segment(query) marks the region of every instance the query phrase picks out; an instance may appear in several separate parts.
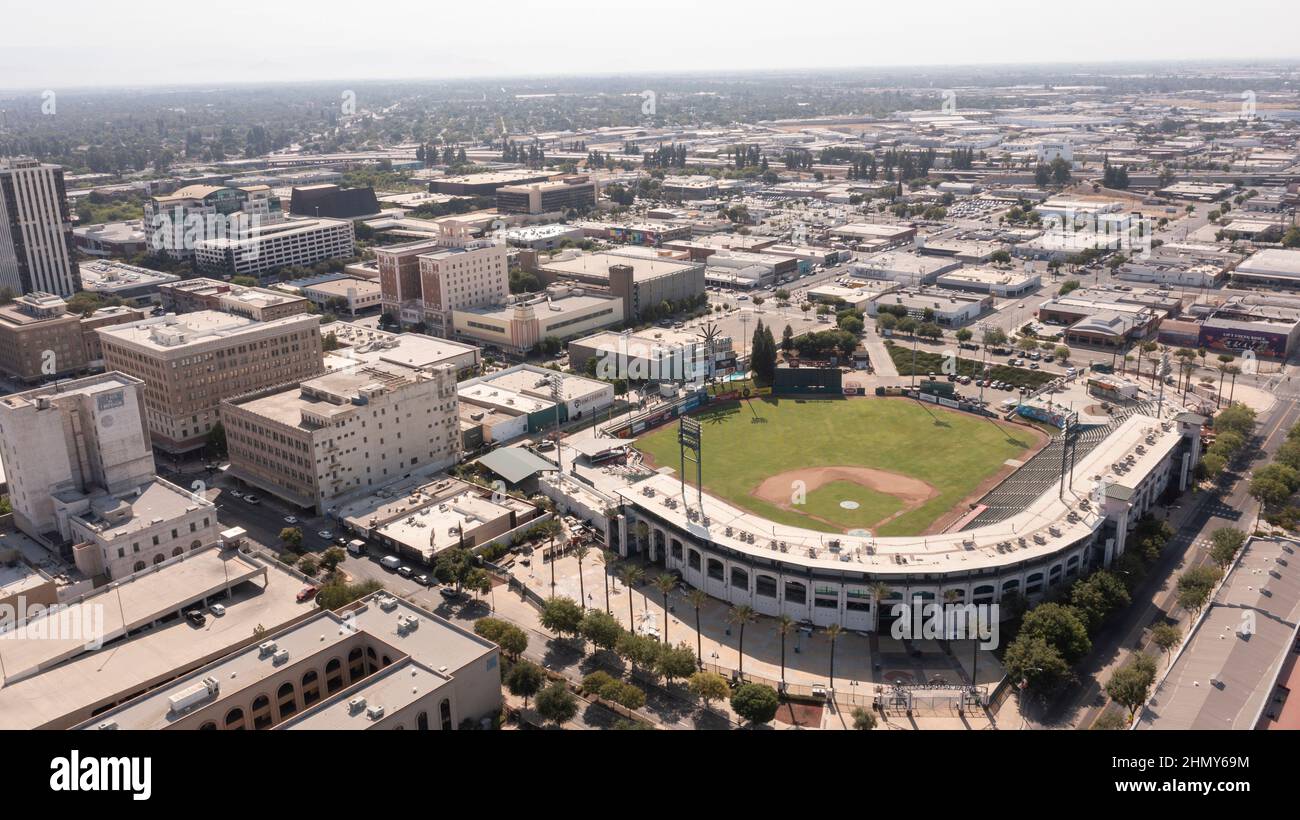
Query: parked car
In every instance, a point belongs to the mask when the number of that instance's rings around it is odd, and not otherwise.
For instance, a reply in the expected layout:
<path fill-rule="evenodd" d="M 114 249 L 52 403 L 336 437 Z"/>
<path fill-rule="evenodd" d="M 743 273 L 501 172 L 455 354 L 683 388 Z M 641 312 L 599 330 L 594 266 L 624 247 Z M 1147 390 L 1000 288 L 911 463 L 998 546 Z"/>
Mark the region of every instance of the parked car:
<path fill-rule="evenodd" d="M 328 541 L 332 540 L 334 536 L 332 530 L 322 530 L 317 533 L 320 538 L 324 540 Z"/>
<path fill-rule="evenodd" d="M 224 616 L 226 610 L 224 605 L 217 603 L 209 605 L 209 612 L 215 616 L 219 617 Z"/>
<path fill-rule="evenodd" d="M 200 627 L 204 626 L 206 622 L 206 618 L 202 612 L 198 610 L 190 610 L 185 613 L 185 619 L 195 627 Z"/>
<path fill-rule="evenodd" d="M 433 582 L 428 575 L 421 574 L 415 576 L 413 580 L 422 586 L 428 587 L 432 585 Z"/>
<path fill-rule="evenodd" d="M 400 576 L 409 578 L 413 575 L 413 570 L 408 566 L 403 565 L 399 567 L 397 571 Z"/>
<path fill-rule="evenodd" d="M 233 489 L 228 491 L 228 494 L 232 497 L 237 499 L 242 498 L 243 494 L 238 490 Z"/>
<path fill-rule="evenodd" d="M 243 500 L 247 503 L 251 505 L 256 505 L 260 504 L 260 498 L 254 495 L 250 494 L 245 496 Z"/>
<path fill-rule="evenodd" d="M 289 515 L 283 518 L 284 523 L 292 525 L 298 523 L 298 520 L 295 516 Z"/>
<path fill-rule="evenodd" d="M 296 597 L 296 601 L 299 603 L 314 599 L 319 592 L 319 588 L 314 585 L 309 585 L 300 590 Z"/>

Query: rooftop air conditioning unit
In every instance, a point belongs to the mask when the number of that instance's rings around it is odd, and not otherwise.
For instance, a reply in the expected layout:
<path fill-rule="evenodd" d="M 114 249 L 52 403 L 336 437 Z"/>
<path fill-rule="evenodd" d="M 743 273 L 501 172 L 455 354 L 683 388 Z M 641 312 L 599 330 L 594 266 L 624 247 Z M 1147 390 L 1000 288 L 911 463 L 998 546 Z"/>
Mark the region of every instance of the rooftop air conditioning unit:
<path fill-rule="evenodd" d="M 272 654 L 276 651 L 277 647 L 276 643 L 273 641 L 268 641 L 259 645 L 259 656 L 262 657 Z"/>
<path fill-rule="evenodd" d="M 348 701 L 348 709 L 350 714 L 354 714 L 365 708 L 366 704 L 366 699 L 363 697 L 355 697 Z"/>
<path fill-rule="evenodd" d="M 366 714 L 369 719 L 373 721 L 377 721 L 383 717 L 385 711 L 383 705 L 375 705 L 377 706 L 372 706 L 366 709 Z"/>
<path fill-rule="evenodd" d="M 272 658 L 274 665 L 279 665 L 289 661 L 289 653 L 286 649 L 282 649 L 276 652 Z"/>

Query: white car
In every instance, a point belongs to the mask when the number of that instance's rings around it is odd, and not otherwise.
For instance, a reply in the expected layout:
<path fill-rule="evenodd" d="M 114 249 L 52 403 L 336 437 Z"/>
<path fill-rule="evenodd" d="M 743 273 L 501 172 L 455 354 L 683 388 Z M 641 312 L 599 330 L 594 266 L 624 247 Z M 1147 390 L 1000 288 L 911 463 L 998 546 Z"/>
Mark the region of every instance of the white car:
<path fill-rule="evenodd" d="M 215 603 L 209 606 L 209 612 L 215 616 L 219 617 L 224 616 L 226 609 L 222 604 Z"/>
<path fill-rule="evenodd" d="M 317 534 L 320 538 L 327 541 L 333 539 L 333 532 L 330 530 L 320 530 Z"/>
<path fill-rule="evenodd" d="M 292 525 L 298 523 L 298 521 L 295 516 L 290 515 L 283 518 L 284 523 Z"/>
<path fill-rule="evenodd" d="M 231 490 L 227 492 L 230 496 L 237 499 L 242 497 L 242 493 L 237 490 Z"/>

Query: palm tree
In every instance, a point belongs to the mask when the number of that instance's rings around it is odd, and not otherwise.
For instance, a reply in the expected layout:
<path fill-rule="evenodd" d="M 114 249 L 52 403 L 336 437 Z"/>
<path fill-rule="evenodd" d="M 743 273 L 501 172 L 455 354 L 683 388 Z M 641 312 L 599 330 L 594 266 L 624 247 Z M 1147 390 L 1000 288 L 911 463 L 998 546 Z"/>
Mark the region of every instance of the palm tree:
<path fill-rule="evenodd" d="M 1230 389 L 1229 404 L 1232 405 L 1235 394 L 1235 384 L 1236 376 L 1242 372 L 1241 368 L 1236 365 L 1228 365 L 1226 368 L 1226 372 L 1232 377 L 1232 381 Z"/>
<path fill-rule="evenodd" d="M 835 646 L 838 636 L 842 633 L 843 629 L 838 623 L 834 623 L 826 628 L 826 632 L 830 640 L 830 683 L 829 688 L 834 690 L 834 670 Z"/>
<path fill-rule="evenodd" d="M 675 576 L 666 573 L 660 575 L 655 579 L 654 584 L 662 594 L 663 598 L 664 622 L 662 636 L 663 643 L 667 646 L 668 612 L 669 606 L 668 601 L 669 593 L 677 586 L 677 580 Z"/>
<path fill-rule="evenodd" d="M 697 635 L 697 662 L 702 665 L 702 643 L 701 634 L 700 611 L 702 607 L 708 600 L 708 595 L 702 589 L 692 589 L 687 595 L 687 600 L 694 609 L 695 615 L 695 623 Z"/>
<path fill-rule="evenodd" d="M 1220 407 L 1223 381 L 1231 362 L 1233 361 L 1233 357 L 1226 354 L 1221 354 L 1217 357 L 1220 363 L 1216 367 L 1220 374 L 1216 399 L 1216 409 Z"/>
<path fill-rule="evenodd" d="M 649 525 L 644 521 L 638 521 L 635 526 L 635 533 L 639 543 L 644 549 L 649 539 L 650 533 Z"/>
<path fill-rule="evenodd" d="M 739 655 L 738 670 L 743 680 L 743 642 L 745 627 L 748 623 L 754 621 L 757 614 L 753 608 L 746 604 L 734 605 L 729 611 L 727 619 L 730 624 L 739 626 L 739 634 L 738 651 Z"/>
<path fill-rule="evenodd" d="M 1139 346 L 1139 357 L 1137 375 L 1140 381 L 1142 365 L 1150 353 L 1154 352 L 1158 346 L 1155 342 L 1148 341 L 1143 343 Z M 1155 369 L 1153 369 L 1152 380 L 1153 387 L 1155 383 Z"/>
<path fill-rule="evenodd" d="M 880 628 L 883 601 L 892 594 L 892 590 L 886 583 L 877 580 L 869 585 L 875 604 L 875 618 L 874 631 L 878 632 Z"/>
<path fill-rule="evenodd" d="M 618 555 L 611 549 L 603 547 L 599 549 L 599 556 L 604 568 L 603 574 L 605 591 L 606 609 L 607 613 L 613 614 L 610 601 L 610 587 L 609 580 L 610 572 L 609 567 L 617 561 Z"/>
<path fill-rule="evenodd" d="M 629 564 L 625 564 L 619 571 L 619 578 L 624 584 L 627 590 L 629 606 L 629 630 L 634 631 L 635 623 L 632 602 L 632 588 L 642 580 L 644 576 L 643 570 L 639 567 Z"/>
<path fill-rule="evenodd" d="M 784 686 L 785 680 L 785 659 L 786 637 L 797 628 L 797 623 L 792 616 L 783 613 L 777 619 L 777 630 L 781 638 L 781 681 Z"/>
<path fill-rule="evenodd" d="M 580 604 L 585 611 L 586 605 L 585 586 L 582 571 L 583 560 L 591 550 L 586 544 L 580 543 L 574 548 L 574 553 L 577 559 L 579 572 L 580 594 Z"/>

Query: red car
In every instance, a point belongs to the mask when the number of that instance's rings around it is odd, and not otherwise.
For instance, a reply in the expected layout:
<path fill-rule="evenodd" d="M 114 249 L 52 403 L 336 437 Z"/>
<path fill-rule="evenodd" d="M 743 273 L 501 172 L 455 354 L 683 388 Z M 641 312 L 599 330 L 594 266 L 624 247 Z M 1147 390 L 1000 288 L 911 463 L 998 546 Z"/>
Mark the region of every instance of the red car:
<path fill-rule="evenodd" d="M 306 586 L 297 594 L 296 598 L 297 602 L 301 603 L 315 598 L 319 591 L 319 588 L 315 586 Z"/>

